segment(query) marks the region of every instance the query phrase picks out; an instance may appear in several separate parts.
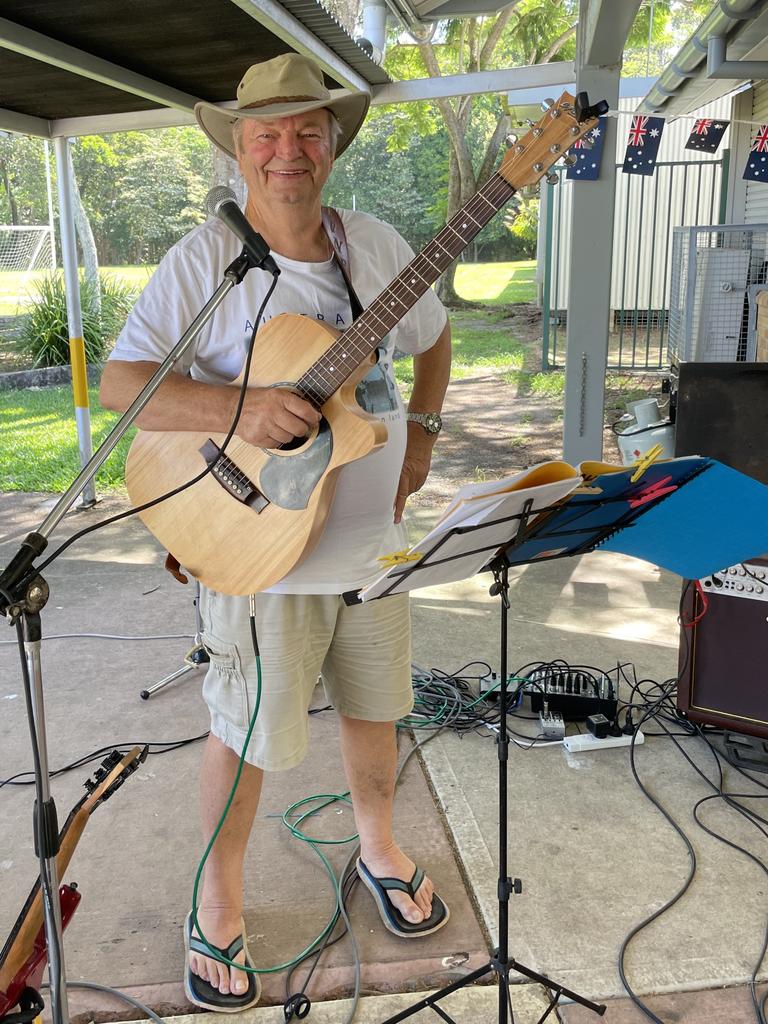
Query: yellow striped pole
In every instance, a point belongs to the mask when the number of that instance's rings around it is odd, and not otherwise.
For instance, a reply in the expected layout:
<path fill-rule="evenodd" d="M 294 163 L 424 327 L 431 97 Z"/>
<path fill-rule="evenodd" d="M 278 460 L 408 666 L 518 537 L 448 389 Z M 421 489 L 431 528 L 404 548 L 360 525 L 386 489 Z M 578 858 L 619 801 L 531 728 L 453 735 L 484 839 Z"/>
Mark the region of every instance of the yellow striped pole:
<path fill-rule="evenodd" d="M 81 468 L 92 458 L 92 450 L 89 399 L 87 381 L 87 368 L 83 335 L 76 243 L 72 198 L 72 182 L 67 151 L 68 139 L 58 136 L 54 141 L 56 159 L 60 220 L 60 232 L 67 307 L 70 360 L 80 461 Z M 90 480 L 83 490 L 81 501 L 84 507 L 93 505 L 96 500 L 94 481 Z"/>

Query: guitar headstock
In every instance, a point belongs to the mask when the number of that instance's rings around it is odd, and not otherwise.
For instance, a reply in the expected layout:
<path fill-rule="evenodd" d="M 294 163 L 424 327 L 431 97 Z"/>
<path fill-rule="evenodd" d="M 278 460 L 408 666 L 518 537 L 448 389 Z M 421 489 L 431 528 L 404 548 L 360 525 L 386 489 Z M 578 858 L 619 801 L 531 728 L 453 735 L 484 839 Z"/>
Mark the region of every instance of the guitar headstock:
<path fill-rule="evenodd" d="M 601 104 L 585 109 L 581 101 L 583 94 L 577 99 L 565 91 L 561 96 L 528 131 L 524 136 L 516 141 L 506 153 L 499 168 L 499 174 L 517 190 L 537 183 L 577 140 L 588 134 L 599 123 L 595 112 L 604 112 Z"/>
<path fill-rule="evenodd" d="M 80 806 L 89 812 L 110 797 L 124 782 L 146 759 L 148 752 L 148 745 L 143 747 L 135 746 L 125 756 L 116 750 L 107 756 L 91 778 L 86 780 L 84 784 L 87 794 Z"/>

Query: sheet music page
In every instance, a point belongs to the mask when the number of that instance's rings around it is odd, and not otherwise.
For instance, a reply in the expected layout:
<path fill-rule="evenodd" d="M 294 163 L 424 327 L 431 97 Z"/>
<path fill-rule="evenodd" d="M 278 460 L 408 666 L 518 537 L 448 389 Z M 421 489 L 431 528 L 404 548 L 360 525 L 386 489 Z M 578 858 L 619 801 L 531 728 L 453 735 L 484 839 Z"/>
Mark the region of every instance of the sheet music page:
<path fill-rule="evenodd" d="M 520 515 L 526 502 L 533 500 L 531 516 L 565 497 L 581 484 L 581 477 L 572 476 L 536 486 L 483 496 L 481 505 L 474 501 L 455 508 L 451 514 L 446 516 L 420 541 L 409 550 L 406 556 L 414 557 L 383 572 L 381 576 L 358 594 L 361 601 L 370 600 L 388 593 L 396 593 L 456 581 L 472 576 L 485 566 L 499 548 L 507 544 L 515 535 L 519 526 L 519 520 L 509 518 Z M 463 526 L 478 527 L 467 533 L 450 533 Z"/>

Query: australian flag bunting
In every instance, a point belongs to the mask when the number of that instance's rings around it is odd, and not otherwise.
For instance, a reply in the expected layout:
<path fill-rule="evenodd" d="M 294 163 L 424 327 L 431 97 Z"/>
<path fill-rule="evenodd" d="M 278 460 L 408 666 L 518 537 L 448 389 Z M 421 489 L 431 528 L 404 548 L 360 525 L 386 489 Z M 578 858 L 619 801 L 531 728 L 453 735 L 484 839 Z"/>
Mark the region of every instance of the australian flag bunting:
<path fill-rule="evenodd" d="M 752 143 L 748 160 L 742 178 L 749 180 L 768 182 L 768 124 L 764 124 L 759 127 Z"/>
<path fill-rule="evenodd" d="M 686 149 L 702 151 L 713 153 L 717 150 L 730 122 L 728 120 L 705 118 L 695 120 L 693 129 L 685 145 Z"/>
<path fill-rule="evenodd" d="M 651 176 L 655 169 L 657 156 L 664 124 L 664 118 L 641 115 L 633 115 L 629 131 L 626 151 L 623 166 L 623 173 Z"/>
<path fill-rule="evenodd" d="M 577 140 L 570 149 L 570 153 L 576 158 L 576 162 L 573 166 L 569 166 L 566 175 L 567 180 L 584 180 L 588 181 L 597 180 L 599 176 L 605 133 L 605 117 L 599 119 L 598 125 L 583 137 Z"/>

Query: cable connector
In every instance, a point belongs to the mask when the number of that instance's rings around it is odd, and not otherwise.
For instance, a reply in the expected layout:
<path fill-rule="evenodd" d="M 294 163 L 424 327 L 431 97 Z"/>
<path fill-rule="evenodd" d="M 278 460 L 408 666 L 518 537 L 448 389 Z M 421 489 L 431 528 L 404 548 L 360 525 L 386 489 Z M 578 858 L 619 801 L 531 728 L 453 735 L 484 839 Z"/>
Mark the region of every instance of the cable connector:
<path fill-rule="evenodd" d="M 565 736 L 565 723 L 562 715 L 545 711 L 539 711 L 540 728 L 543 736 L 548 739 L 563 739 Z"/>
<path fill-rule="evenodd" d="M 298 993 L 291 996 L 285 1003 L 283 1007 L 284 1017 L 287 1024 L 295 1018 L 300 1019 L 304 1019 L 309 1014 L 312 1004 L 308 997 L 302 993 Z"/>

